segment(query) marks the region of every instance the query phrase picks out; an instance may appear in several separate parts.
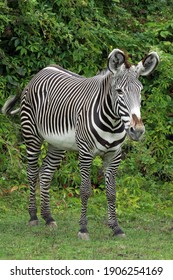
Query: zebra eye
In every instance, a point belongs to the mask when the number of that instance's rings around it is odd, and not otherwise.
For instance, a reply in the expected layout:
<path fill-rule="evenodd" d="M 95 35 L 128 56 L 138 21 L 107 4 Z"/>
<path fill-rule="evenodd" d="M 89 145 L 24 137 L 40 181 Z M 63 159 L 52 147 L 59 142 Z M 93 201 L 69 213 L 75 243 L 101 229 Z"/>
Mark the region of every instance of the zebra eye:
<path fill-rule="evenodd" d="M 116 90 L 119 95 L 123 95 L 123 91 L 120 89 L 116 89 Z"/>

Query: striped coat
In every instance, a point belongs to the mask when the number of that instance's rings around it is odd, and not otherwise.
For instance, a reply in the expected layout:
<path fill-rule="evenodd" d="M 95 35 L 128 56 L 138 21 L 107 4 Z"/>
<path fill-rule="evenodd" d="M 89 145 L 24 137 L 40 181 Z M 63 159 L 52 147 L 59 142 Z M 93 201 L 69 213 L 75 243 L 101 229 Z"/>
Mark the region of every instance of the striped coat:
<path fill-rule="evenodd" d="M 147 75 L 154 70 L 160 60 L 156 52 L 152 52 L 136 65 L 130 65 L 125 54 L 120 49 L 114 49 L 110 54 L 108 58 L 108 68 L 96 76 L 89 78 L 82 77 L 56 65 L 51 65 L 43 69 L 35 75 L 25 88 L 21 96 L 21 124 L 27 150 L 28 158 L 28 177 L 30 184 L 30 203 L 29 207 L 30 219 L 30 225 L 38 224 L 37 211 L 35 197 L 35 187 L 38 173 L 40 173 L 41 203 L 41 213 L 47 224 L 54 227 L 56 223 L 51 214 L 49 202 L 49 192 L 50 182 L 54 172 L 63 157 L 66 150 L 79 151 L 79 156 L 81 176 L 81 185 L 80 190 L 82 206 L 81 211 L 79 237 L 84 239 L 88 239 L 87 220 L 86 214 L 87 208 L 87 203 L 90 193 L 90 172 L 92 160 L 95 155 L 99 155 L 103 157 L 106 188 L 106 192 L 108 203 L 108 224 L 112 228 L 114 235 L 125 235 L 119 226 L 116 215 L 115 203 L 116 199 L 115 174 L 121 159 L 121 146 L 127 134 L 133 140 L 139 140 L 145 131 L 140 112 L 142 85 L 138 79 L 140 75 Z M 44 160 L 40 171 L 38 167 L 38 158 L 43 140 L 46 140 L 49 144 L 47 155 Z M 18 97 L 14 97 L 7 101 L 3 108 L 4 113 L 13 113 L 12 108 Z"/>

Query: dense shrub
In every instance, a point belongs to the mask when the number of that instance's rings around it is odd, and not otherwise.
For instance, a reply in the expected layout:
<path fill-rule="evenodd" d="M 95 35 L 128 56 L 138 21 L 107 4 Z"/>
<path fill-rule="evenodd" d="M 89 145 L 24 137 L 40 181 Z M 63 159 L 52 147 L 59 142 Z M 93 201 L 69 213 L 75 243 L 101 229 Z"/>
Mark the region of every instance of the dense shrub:
<path fill-rule="evenodd" d="M 106 1 L 90 0 L 30 0 L 24 1 L 0 0 L 0 106 L 2 106 L 7 97 L 20 92 L 35 73 L 48 64 L 55 63 L 82 75 L 91 76 L 106 66 L 106 58 L 111 49 L 116 47 L 126 50 L 134 63 L 139 61 L 145 54 L 152 50 L 157 51 L 161 58 L 161 62 L 157 70 L 149 77 L 142 80 L 144 87 L 142 99 L 142 114 L 146 129 L 145 137 L 141 143 L 133 143 L 127 140 L 124 146 L 124 154 L 126 159 L 122 161 L 118 174 L 118 186 L 123 186 L 119 190 L 120 204 L 131 207 L 139 207 L 141 198 L 143 196 L 143 205 L 152 205 L 150 197 L 171 200 L 173 191 L 172 181 L 173 177 L 173 147 L 172 143 L 173 137 L 173 99 L 173 55 L 173 38 L 172 1 L 142 1 L 136 0 L 130 1 L 112 0 Z M 26 158 L 25 147 L 20 136 L 20 123 L 18 117 L 10 119 L 0 114 L 0 147 L 1 151 L 0 158 L 0 180 L 1 194 L 16 185 L 26 184 Z M 80 178 L 76 155 L 69 153 L 60 168 L 60 172 L 56 173 L 53 185 L 57 185 L 67 193 L 78 194 L 78 187 L 80 183 Z M 104 182 L 100 178 L 102 160 L 97 157 L 93 164 L 92 173 L 92 181 L 96 191 L 102 188 Z M 43 145 L 43 157 L 46 149 Z M 124 197 L 129 197 L 125 201 Z"/>

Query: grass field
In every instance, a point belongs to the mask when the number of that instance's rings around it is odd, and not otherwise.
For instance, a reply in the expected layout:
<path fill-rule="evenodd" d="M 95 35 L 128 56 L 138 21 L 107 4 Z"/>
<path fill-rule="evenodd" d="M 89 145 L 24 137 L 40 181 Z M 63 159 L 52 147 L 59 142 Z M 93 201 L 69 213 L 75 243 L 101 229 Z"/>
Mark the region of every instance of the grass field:
<path fill-rule="evenodd" d="M 1 211 L 0 216 L 0 259 L 6 259 L 17 260 L 24 259 L 37 260 L 41 259 L 45 260 L 49 259 L 60 260 L 125 260 L 146 260 L 155 259 L 159 260 L 164 259 L 164 260 L 173 259 L 173 240 L 172 219 L 168 217 L 158 215 L 157 212 L 153 213 L 144 213 L 140 212 L 129 215 L 125 213 L 119 217 L 120 224 L 126 234 L 126 238 L 114 237 L 106 224 L 106 208 L 102 207 L 98 204 L 95 212 L 97 202 L 97 198 L 91 198 L 89 203 L 88 218 L 88 227 L 90 234 L 90 241 L 79 240 L 77 237 L 77 232 L 79 228 L 78 223 L 80 212 L 79 204 L 67 207 L 60 211 L 54 210 L 54 216 L 56 219 L 58 226 L 56 229 L 51 229 L 45 226 L 42 219 L 37 227 L 28 227 L 28 218 L 27 207 L 17 209 L 12 207 L 6 211 Z M 6 199 L 5 204 L 1 197 L 1 209 L 7 209 L 7 203 L 9 206 L 10 198 Z"/>

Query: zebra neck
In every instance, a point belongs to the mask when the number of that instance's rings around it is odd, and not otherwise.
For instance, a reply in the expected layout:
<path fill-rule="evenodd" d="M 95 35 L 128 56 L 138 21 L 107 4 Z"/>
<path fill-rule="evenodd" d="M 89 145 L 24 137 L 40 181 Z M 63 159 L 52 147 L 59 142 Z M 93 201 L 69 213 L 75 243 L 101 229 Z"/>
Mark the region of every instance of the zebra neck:
<path fill-rule="evenodd" d="M 102 125 L 104 124 L 112 130 L 114 130 L 117 126 L 122 124 L 121 119 L 117 116 L 115 115 L 113 111 L 112 100 L 110 92 L 107 92 L 106 95 L 104 91 L 104 94 L 99 94 L 97 100 L 96 98 L 94 113 L 95 111 L 95 121 L 97 118 L 97 121 L 102 123 Z"/>

